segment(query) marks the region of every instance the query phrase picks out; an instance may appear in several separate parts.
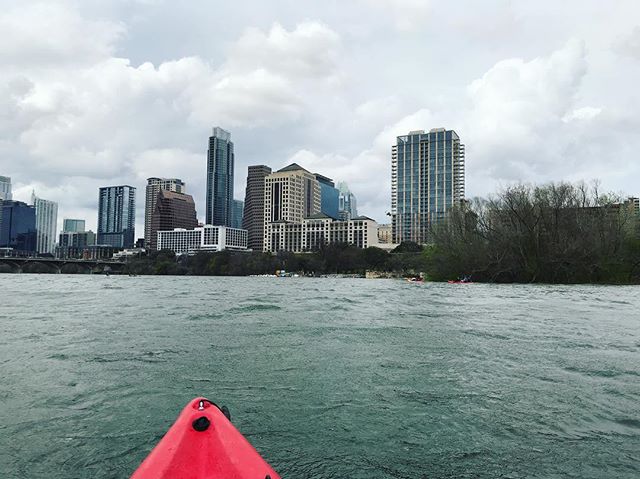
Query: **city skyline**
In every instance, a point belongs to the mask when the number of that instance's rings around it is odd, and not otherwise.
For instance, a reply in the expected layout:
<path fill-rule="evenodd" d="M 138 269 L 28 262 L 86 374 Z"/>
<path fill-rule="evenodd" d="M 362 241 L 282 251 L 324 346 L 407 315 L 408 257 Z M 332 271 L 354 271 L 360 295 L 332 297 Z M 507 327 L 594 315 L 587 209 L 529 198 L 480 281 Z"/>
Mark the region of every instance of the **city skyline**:
<path fill-rule="evenodd" d="M 348 180 L 362 211 L 381 222 L 389 208 L 388 156 L 395 137 L 414 129 L 444 127 L 456 130 L 468 145 L 467 196 L 487 195 L 510 183 L 602 179 L 602 189 L 638 195 L 634 180 L 640 169 L 632 154 L 639 147 L 637 109 L 640 99 L 634 85 L 640 74 L 637 21 L 640 5 L 623 0 L 606 9 L 595 1 L 539 2 L 533 5 L 500 1 L 453 3 L 449 9 L 439 9 L 431 2 L 402 2 L 392 9 L 388 0 L 363 0 L 333 9 L 309 1 L 278 9 L 282 2 L 265 2 L 246 9 L 234 4 L 215 6 L 199 0 L 179 8 L 177 17 L 165 2 L 35 2 L 29 5 L 10 0 L 0 16 L 7 38 L 0 58 L 4 111 L 13 112 L 0 126 L 0 135 L 5 141 L 0 157 L 0 174 L 13 177 L 14 198 L 27 202 L 32 190 L 61 205 L 61 215 L 86 219 L 95 231 L 96 188 L 111 184 L 131 184 L 142 191 L 146 177 L 182 177 L 198 205 L 204 205 L 203 141 L 213 124 L 233 131 L 236 152 L 235 200 L 244 197 L 244 173 L 248 164 L 268 164 L 276 168 L 295 162 L 336 180 Z M 136 229 L 141 237 L 144 203 L 138 200 Z M 91 41 L 79 44 L 68 39 L 85 37 L 91 32 Z M 216 26 L 216 41 L 210 41 L 211 17 Z M 592 29 L 594 15 L 601 19 L 601 28 Z M 47 29 L 46 40 L 36 33 Z"/>

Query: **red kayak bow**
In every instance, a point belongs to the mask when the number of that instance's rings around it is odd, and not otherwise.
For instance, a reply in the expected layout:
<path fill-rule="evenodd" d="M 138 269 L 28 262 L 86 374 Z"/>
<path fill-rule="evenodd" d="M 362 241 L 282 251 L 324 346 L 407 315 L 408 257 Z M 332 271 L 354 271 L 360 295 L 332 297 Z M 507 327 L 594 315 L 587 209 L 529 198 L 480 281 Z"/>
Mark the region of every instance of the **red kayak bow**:
<path fill-rule="evenodd" d="M 280 477 L 232 424 L 228 418 L 229 414 L 225 407 L 221 409 L 212 402 L 204 398 L 196 398 L 186 406 L 170 429 L 132 475 L 132 479 L 280 479 Z"/>

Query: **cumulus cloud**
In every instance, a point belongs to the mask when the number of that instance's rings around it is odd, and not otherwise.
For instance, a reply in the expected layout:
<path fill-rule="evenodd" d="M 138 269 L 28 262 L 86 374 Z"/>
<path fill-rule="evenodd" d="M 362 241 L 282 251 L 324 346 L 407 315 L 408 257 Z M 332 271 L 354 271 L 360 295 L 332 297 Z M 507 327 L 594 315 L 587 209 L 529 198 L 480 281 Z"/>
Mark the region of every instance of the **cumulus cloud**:
<path fill-rule="evenodd" d="M 0 17 L 0 30 L 4 38 L 0 45 L 0 62 L 4 67 L 11 65 L 23 68 L 38 68 L 92 62 L 99 58 L 106 58 L 114 54 L 116 41 L 124 35 L 126 31 L 124 24 L 83 18 L 77 11 L 63 4 L 48 2 L 39 2 L 31 4 L 22 4 L 2 13 Z"/>
<path fill-rule="evenodd" d="M 320 23 L 305 22 L 288 31 L 276 23 L 266 34 L 255 28 L 245 32 L 230 50 L 230 59 L 219 68 L 198 57 L 188 57 L 155 65 L 146 62 L 134 67 L 128 59 L 113 57 L 114 43 L 123 30 L 119 25 L 100 22 L 84 21 L 74 10 L 37 5 L 33 8 L 0 16 L 0 24 L 13 28 L 24 22 L 33 30 L 44 30 L 46 25 L 54 34 L 43 43 L 42 37 L 24 33 L 8 46 L 0 47 L 0 67 L 7 75 L 0 80 L 0 137 L 0 155 L 11 160 L 11 169 L 3 173 L 13 172 L 17 196 L 36 187 L 51 199 L 63 202 L 72 212 L 77 199 L 69 190 L 70 178 L 80 179 L 86 196 L 95 204 L 97 186 L 119 182 L 142 187 L 146 176 L 168 175 L 182 178 L 192 185 L 195 198 L 203 202 L 206 135 L 213 124 L 228 128 L 241 127 L 273 126 L 298 119 L 305 109 L 302 90 L 308 83 L 321 82 L 333 73 L 333 62 L 339 43 L 338 35 Z M 13 69 L 18 62 L 17 51 L 26 54 L 22 60 L 47 67 L 47 75 L 28 68 Z M 81 47 L 68 45 L 71 39 L 84 38 L 93 28 L 95 36 Z M 79 56 L 82 61 L 69 62 L 63 55 Z M 57 184 L 58 188 L 46 189 L 44 184 Z M 138 209 L 144 208 L 143 199 L 139 196 Z M 139 228 L 143 216 L 139 213 Z"/>
<path fill-rule="evenodd" d="M 361 211 L 383 222 L 390 203 L 390 152 L 396 136 L 412 130 L 445 127 L 457 130 L 467 146 L 467 192 L 484 195 L 505 182 L 603 178 L 603 185 L 638 193 L 629 178 L 640 172 L 635 163 L 638 96 L 619 85 L 632 84 L 638 30 L 632 23 L 639 9 L 632 6 L 603 12 L 602 28 L 592 36 L 593 8 L 554 5 L 554 9 L 572 10 L 573 22 L 568 28 L 563 14 L 549 15 L 548 5 L 512 5 L 507 12 L 502 1 L 485 3 L 481 8 L 459 3 L 454 12 L 419 0 L 364 0 L 332 9 L 323 4 L 293 4 L 285 10 L 263 5 L 215 4 L 198 0 L 177 20 L 167 13 L 168 3 L 151 0 L 113 3 L 58 1 L 17 2 L 0 13 L 0 174 L 12 176 L 17 198 L 27 199 L 34 187 L 40 196 L 61 202 L 60 216 L 82 216 L 95 228 L 98 186 L 130 183 L 139 188 L 138 235 L 141 231 L 144 183 L 147 176 L 181 177 L 203 213 L 206 140 L 212 126 L 228 128 L 236 144 L 236 197 L 241 199 L 247 164 L 268 164 L 277 168 L 291 161 L 349 184 L 358 197 Z M 168 43 L 181 43 L 174 58 L 165 52 Z M 195 23 L 198 34 L 181 44 Z M 619 31 L 632 32 L 620 40 Z M 482 28 L 469 32 L 480 21 Z"/>

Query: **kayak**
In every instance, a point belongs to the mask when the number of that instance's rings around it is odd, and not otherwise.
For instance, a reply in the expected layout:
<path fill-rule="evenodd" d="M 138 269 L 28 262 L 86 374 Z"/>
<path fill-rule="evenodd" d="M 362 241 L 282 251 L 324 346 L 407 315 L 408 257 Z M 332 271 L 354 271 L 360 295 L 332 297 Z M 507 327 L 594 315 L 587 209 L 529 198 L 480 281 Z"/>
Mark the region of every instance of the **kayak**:
<path fill-rule="evenodd" d="M 204 398 L 197 398 L 188 403 L 173 425 L 132 475 L 132 479 L 280 479 L 280 477 L 235 427 L 230 421 L 230 415 L 226 407 L 219 408 L 216 404 Z"/>
<path fill-rule="evenodd" d="M 446 282 L 450 284 L 473 284 L 473 282 L 472 281 L 468 281 L 450 280 Z"/>

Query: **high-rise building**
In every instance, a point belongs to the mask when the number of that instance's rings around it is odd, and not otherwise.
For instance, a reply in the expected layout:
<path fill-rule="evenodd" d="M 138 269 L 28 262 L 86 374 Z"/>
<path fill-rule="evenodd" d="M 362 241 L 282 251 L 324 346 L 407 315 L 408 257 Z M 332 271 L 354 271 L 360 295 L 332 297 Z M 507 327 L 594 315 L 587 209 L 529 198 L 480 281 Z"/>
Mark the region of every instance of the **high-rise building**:
<path fill-rule="evenodd" d="M 339 219 L 345 221 L 358 216 L 357 207 L 357 203 L 355 195 L 350 190 L 345 182 L 341 182 L 338 186 L 339 193 L 338 202 L 338 215 Z"/>
<path fill-rule="evenodd" d="M 147 179 L 145 203 L 145 223 L 144 238 L 148 245 L 151 238 L 151 218 L 155 210 L 156 202 L 158 196 L 158 192 L 162 190 L 170 191 L 178 193 L 185 193 L 185 183 L 181 180 L 177 178 L 159 178 L 153 177 Z M 153 239 L 155 243 L 156 238 Z"/>
<path fill-rule="evenodd" d="M 97 241 L 99 245 L 109 245 L 118 248 L 129 248 L 133 247 L 135 236 L 135 187 L 125 185 L 121 186 L 100 187 L 99 191 L 99 201 Z"/>
<path fill-rule="evenodd" d="M 149 250 L 153 250 L 157 249 L 158 231 L 172 230 L 176 228 L 187 229 L 195 228 L 198 224 L 194 200 L 191 195 L 183 194 L 161 189 L 157 194 L 157 198 L 155 202 L 155 209 L 151 217 L 150 226 L 150 234 L 148 238 L 145 238 L 145 245 Z"/>
<path fill-rule="evenodd" d="M 79 219 L 69 219 L 65 218 L 63 221 L 63 232 L 85 232 L 85 220 Z"/>
<path fill-rule="evenodd" d="M 4 176 L 0 176 L 0 200 L 12 200 L 11 178 Z"/>
<path fill-rule="evenodd" d="M 242 229 L 244 209 L 244 201 L 234 199 L 232 209 L 232 215 L 231 228 Z"/>
<path fill-rule="evenodd" d="M 397 137 L 397 143 L 392 148 L 392 202 L 391 206 L 393 242 L 412 241 L 423 244 L 428 241 L 429 229 L 432 224 L 444 218 L 453 205 L 464 199 L 465 149 L 455 131 L 438 128 L 430 130 L 427 134 L 424 130 L 411 131 L 406 135 Z"/>
<path fill-rule="evenodd" d="M 281 243 L 276 229 L 272 228 L 274 223 L 283 222 L 302 223 L 303 219 L 320 212 L 321 204 L 321 194 L 320 185 L 314 174 L 294 163 L 267 176 L 265 180 L 264 214 L 265 228 L 263 249 L 267 251 L 273 251 L 273 246 Z"/>
<path fill-rule="evenodd" d="M 36 210 L 36 220 L 37 242 L 36 250 L 40 254 L 53 254 L 55 249 L 57 222 L 58 204 L 55 202 L 38 198 L 32 191 L 32 202 Z"/>
<path fill-rule="evenodd" d="M 0 248 L 11 248 L 19 252 L 35 253 L 37 249 L 36 214 L 36 208 L 23 202 L 8 200 L 3 200 L 0 208 L 2 211 L 2 221 L 0 224 Z"/>
<path fill-rule="evenodd" d="M 339 191 L 335 186 L 333 180 L 325 176 L 315 173 L 315 176 L 320 185 L 321 191 L 321 212 L 326 215 L 335 219 L 338 219 L 339 215 Z"/>
<path fill-rule="evenodd" d="M 206 220 L 206 224 L 230 226 L 232 218 L 234 169 L 234 146 L 230 133 L 216 126 L 209 140 L 207 158 Z"/>
<path fill-rule="evenodd" d="M 4 176 L 0 176 L 0 226 L 2 221 L 2 202 L 5 200 L 12 200 L 11 178 Z"/>
<path fill-rule="evenodd" d="M 263 165 L 254 165 L 248 167 L 248 171 L 242 224 L 244 229 L 248 230 L 248 247 L 255 251 L 262 251 L 264 238 L 264 209 L 265 187 L 265 178 L 272 173 L 271 167 Z"/>

